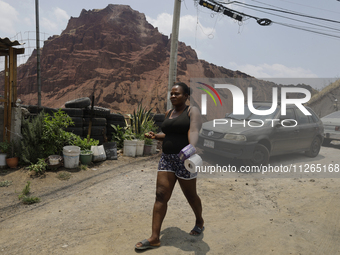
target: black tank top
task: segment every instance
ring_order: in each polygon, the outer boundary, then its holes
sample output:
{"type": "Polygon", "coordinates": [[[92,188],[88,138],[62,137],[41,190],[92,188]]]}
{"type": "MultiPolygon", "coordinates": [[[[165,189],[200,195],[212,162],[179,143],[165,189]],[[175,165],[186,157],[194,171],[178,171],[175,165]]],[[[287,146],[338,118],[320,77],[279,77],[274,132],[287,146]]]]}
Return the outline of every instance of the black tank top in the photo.
{"type": "Polygon", "coordinates": [[[173,110],[171,110],[163,122],[161,126],[162,131],[165,135],[162,146],[163,153],[168,154],[178,154],[183,148],[189,144],[188,136],[188,132],[190,127],[190,118],[188,114],[188,105],[180,115],[172,119],[169,119],[173,110]]]}

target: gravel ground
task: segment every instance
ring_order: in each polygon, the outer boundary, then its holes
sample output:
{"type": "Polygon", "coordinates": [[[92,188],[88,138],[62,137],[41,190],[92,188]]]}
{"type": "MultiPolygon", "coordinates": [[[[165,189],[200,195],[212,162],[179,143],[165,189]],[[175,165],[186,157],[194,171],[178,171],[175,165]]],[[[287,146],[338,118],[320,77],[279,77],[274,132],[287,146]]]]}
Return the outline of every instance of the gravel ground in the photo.
{"type": "MultiPolygon", "coordinates": [[[[116,160],[97,163],[86,170],[66,171],[72,174],[70,180],[61,180],[57,178],[64,169],[53,172],[48,172],[42,177],[31,176],[26,169],[8,170],[1,170],[0,181],[12,181],[9,187],[0,187],[0,254],[135,254],[140,252],[134,250],[135,243],[150,236],[151,228],[151,221],[154,199],[157,164],[161,154],[157,154],[149,157],[129,158],[123,156],[116,160]],[[17,198],[27,181],[31,181],[31,194],[40,198],[42,202],[31,205],[24,205],[17,198]]],[[[188,235],[194,224],[194,216],[178,185],[175,187],[162,228],[161,248],[145,251],[149,254],[282,254],[340,254],[339,208],[340,200],[339,192],[340,180],[335,175],[330,178],[320,178],[316,175],[285,176],[284,174],[275,176],[264,175],[260,173],[239,173],[201,174],[198,180],[198,192],[203,202],[203,213],[206,228],[201,236],[195,237],[188,235]]],[[[308,164],[338,164],[339,144],[328,147],[323,147],[318,157],[311,159],[301,155],[291,155],[271,158],[271,165],[308,164]]],[[[203,156],[206,165],[216,161],[211,155],[203,156]]]]}

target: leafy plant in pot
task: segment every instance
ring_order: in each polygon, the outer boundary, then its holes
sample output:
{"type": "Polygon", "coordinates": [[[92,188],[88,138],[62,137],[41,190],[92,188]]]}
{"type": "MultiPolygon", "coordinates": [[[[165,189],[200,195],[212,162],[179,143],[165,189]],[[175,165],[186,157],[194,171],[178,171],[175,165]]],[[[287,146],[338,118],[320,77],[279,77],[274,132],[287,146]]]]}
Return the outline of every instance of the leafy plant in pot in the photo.
{"type": "Polygon", "coordinates": [[[92,161],[93,152],[90,150],[81,150],[80,153],[80,161],[82,165],[89,165],[92,161]]]}
{"type": "Polygon", "coordinates": [[[9,144],[6,161],[7,165],[11,168],[15,168],[18,166],[20,150],[21,150],[20,143],[17,141],[16,140],[12,140],[9,144]]]}
{"type": "Polygon", "coordinates": [[[151,154],[152,142],[153,142],[152,139],[148,138],[145,138],[144,149],[143,154],[145,155],[149,155],[151,154]]]}

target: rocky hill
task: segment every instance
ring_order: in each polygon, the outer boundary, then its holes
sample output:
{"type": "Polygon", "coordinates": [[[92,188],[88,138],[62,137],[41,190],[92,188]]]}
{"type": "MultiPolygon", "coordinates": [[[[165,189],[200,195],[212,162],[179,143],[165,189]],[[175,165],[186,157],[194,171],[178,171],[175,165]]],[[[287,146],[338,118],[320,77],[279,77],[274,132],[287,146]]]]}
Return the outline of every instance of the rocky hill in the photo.
{"type": "MultiPolygon", "coordinates": [[[[44,44],[41,55],[42,105],[50,107],[63,107],[66,101],[81,97],[95,95],[95,105],[110,108],[113,112],[131,113],[138,103],[143,100],[143,104],[154,108],[154,112],[164,112],[166,107],[166,100],[169,66],[170,44],[170,38],[162,34],[146,20],[145,15],[132,9],[126,5],[110,5],[103,9],[82,10],[79,17],[71,17],[66,28],[61,34],[50,37],[44,44]]],[[[224,77],[249,78],[250,76],[239,71],[232,71],[198,59],[195,50],[179,41],[178,50],[177,79],[190,85],[190,78],[207,78],[224,77]]],[[[34,52],[27,62],[18,68],[18,97],[26,104],[37,104],[36,65],[36,52],[34,52]]],[[[254,85],[255,99],[266,99],[271,93],[271,87],[276,84],[261,81],[254,85]]],[[[243,88],[244,92],[248,85],[244,83],[243,88]]],[[[231,108],[231,102],[227,103],[231,108]]]]}

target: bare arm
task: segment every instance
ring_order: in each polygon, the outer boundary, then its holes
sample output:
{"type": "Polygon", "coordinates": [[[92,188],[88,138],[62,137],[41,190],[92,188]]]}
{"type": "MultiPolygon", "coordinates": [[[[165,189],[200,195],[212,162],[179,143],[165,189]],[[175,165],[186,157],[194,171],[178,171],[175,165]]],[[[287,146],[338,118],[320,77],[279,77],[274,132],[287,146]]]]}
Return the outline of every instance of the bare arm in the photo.
{"type": "Polygon", "coordinates": [[[165,134],[161,132],[156,134],[154,132],[150,131],[150,132],[144,134],[145,137],[148,138],[154,139],[162,141],[165,137],[165,134]]]}
{"type": "Polygon", "coordinates": [[[190,111],[190,128],[188,134],[189,143],[195,147],[198,141],[198,135],[202,125],[201,116],[199,109],[196,107],[192,107],[190,111]]]}

